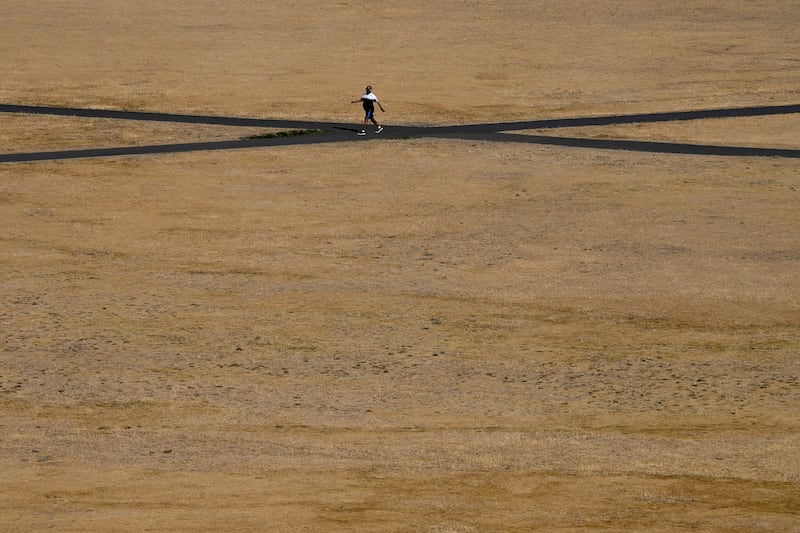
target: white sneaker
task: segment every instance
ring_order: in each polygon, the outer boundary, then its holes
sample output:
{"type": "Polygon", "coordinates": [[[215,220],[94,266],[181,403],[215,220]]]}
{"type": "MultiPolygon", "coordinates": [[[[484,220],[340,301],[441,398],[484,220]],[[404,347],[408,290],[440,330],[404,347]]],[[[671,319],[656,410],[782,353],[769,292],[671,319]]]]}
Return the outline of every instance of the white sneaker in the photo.
{"type": "Polygon", "coordinates": [[[384,128],[381,125],[375,132],[375,134],[378,134],[382,132],[384,128]]]}
{"type": "Polygon", "coordinates": [[[358,132],[357,135],[362,136],[366,135],[366,131],[364,130],[362,130],[358,132]]]}

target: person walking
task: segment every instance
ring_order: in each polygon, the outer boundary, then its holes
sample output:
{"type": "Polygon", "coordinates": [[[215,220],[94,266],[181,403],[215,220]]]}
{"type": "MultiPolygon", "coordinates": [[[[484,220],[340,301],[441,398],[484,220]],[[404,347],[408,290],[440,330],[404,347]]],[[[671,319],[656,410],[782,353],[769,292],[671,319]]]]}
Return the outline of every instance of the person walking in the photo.
{"type": "Polygon", "coordinates": [[[363,124],[363,129],[357,134],[362,136],[367,134],[366,133],[369,120],[375,125],[376,129],[375,134],[378,134],[382,132],[384,128],[378,123],[374,117],[374,105],[377,104],[381,111],[385,112],[377,96],[372,91],[372,87],[368,85],[365,89],[365,94],[358,99],[351,102],[352,103],[356,103],[361,102],[365,113],[363,124]]]}

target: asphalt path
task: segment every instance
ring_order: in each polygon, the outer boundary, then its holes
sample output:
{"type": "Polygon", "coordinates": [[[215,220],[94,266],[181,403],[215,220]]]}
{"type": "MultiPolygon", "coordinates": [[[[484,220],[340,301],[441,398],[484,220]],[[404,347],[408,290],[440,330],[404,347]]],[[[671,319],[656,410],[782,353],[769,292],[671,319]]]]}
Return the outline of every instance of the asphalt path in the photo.
{"type": "Polygon", "coordinates": [[[13,153],[0,153],[0,163],[5,163],[174,153],[344,142],[365,142],[380,139],[441,138],[520,143],[556,146],[657,153],[746,157],[767,157],[800,158],[800,150],[796,149],[655,142],[634,140],[595,139],[582,137],[520,134],[512,132],[523,130],[544,130],[592,126],[700,120],[704,119],[749,117],[800,113],[800,104],[790,105],[747,107],[656,113],[567,118],[445,126],[386,126],[382,134],[376,135],[370,130],[366,136],[355,135],[360,128],[351,123],[340,123],[161,113],[81,108],[0,104],[0,113],[61,116],[159,122],[217,125],[286,130],[315,130],[319,133],[281,137],[245,138],[236,140],[52,151],[13,153]]]}

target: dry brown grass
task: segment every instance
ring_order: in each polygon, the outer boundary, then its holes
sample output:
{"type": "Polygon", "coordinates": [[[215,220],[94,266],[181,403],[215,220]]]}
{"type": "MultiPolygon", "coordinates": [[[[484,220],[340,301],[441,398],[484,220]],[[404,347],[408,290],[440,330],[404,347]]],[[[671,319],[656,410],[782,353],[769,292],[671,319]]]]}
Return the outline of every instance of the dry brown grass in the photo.
{"type": "MultiPolygon", "coordinates": [[[[122,530],[637,530],[796,531],[798,522],[798,367],[798,163],[789,159],[665,155],[464,141],[371,139],[368,143],[0,165],[0,433],[0,530],[122,530]]],[[[470,122],[797,103],[798,8],[789,2],[664,2],[619,6],[613,2],[342,2],[333,3],[158,2],[11,2],[0,24],[9,75],[0,88],[0,101],[306,119],[359,120],[358,109],[346,103],[369,81],[387,106],[386,124],[470,122]]],[[[1,133],[4,152],[239,138],[252,130],[4,115],[1,133]]],[[[800,128],[792,116],[550,131],[554,134],[797,148],[800,128]]]]}
{"type": "Polygon", "coordinates": [[[26,153],[30,152],[132,146],[234,140],[249,136],[279,131],[267,128],[231,127],[209,125],[165,123],[148,121],[103,119],[22,114],[3,117],[3,130],[0,134],[0,144],[3,148],[3,153],[26,153]]]}

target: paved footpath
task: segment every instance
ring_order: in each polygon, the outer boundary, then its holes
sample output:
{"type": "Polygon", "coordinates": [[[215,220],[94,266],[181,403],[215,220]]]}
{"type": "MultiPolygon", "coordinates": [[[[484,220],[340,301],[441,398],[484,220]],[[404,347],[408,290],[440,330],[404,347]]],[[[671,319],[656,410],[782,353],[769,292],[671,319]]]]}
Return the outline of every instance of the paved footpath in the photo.
{"type": "Polygon", "coordinates": [[[78,108],[0,104],[0,113],[70,116],[77,117],[266,128],[285,130],[319,130],[317,134],[221,141],[54,151],[15,153],[0,153],[0,163],[6,163],[171,153],[341,142],[365,142],[376,139],[443,138],[506,142],[612,150],[699,155],[800,158],[800,149],[790,149],[674,143],[630,140],[597,139],[543,135],[514,134],[514,131],[537,129],[546,130],[573,127],[699,120],[703,119],[748,117],[800,113],[800,104],[775,106],[746,107],[675,112],[555,119],[448,126],[398,126],[388,125],[380,135],[356,136],[358,129],[354,124],[159,113],[78,108]]]}

